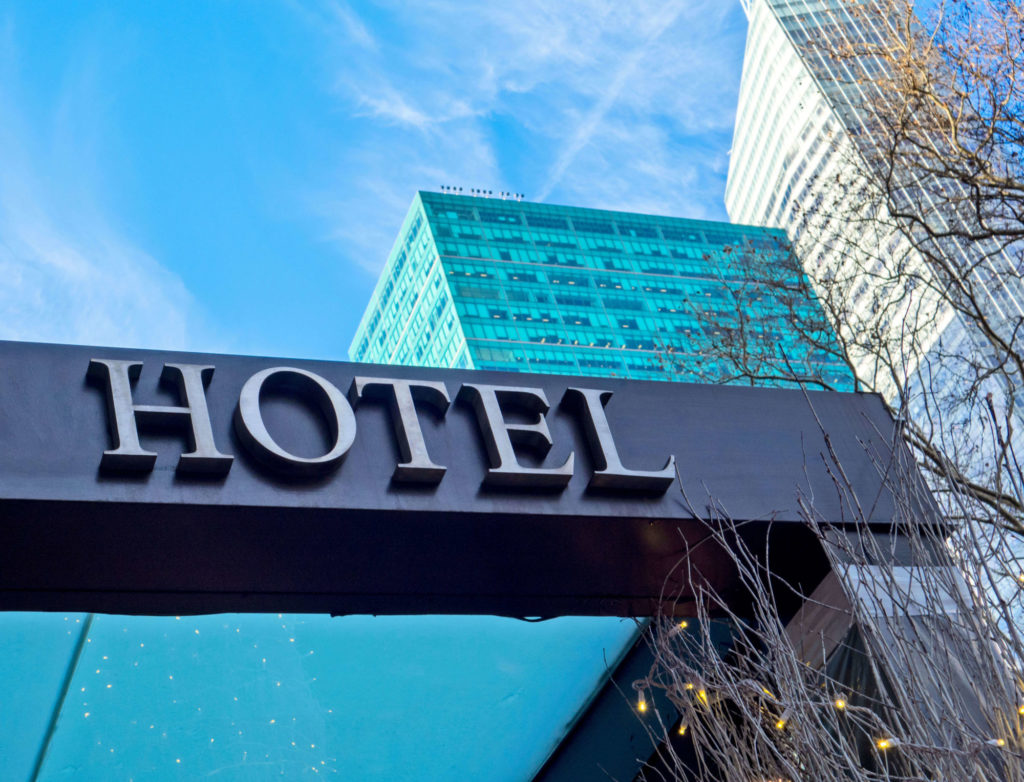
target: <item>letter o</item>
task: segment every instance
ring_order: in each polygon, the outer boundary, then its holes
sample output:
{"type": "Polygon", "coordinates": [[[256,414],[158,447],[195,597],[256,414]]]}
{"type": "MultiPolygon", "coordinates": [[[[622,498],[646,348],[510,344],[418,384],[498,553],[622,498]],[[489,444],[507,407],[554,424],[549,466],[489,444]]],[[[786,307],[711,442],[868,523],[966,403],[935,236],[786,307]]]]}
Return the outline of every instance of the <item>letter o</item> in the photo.
{"type": "Polygon", "coordinates": [[[257,459],[274,468],[292,475],[322,475],[338,468],[354,441],[356,433],[356,420],[350,404],[340,390],[326,379],[316,374],[295,367],[273,367],[251,375],[242,388],[234,419],[235,431],[241,441],[257,459]],[[263,420],[260,405],[261,391],[272,377],[274,384],[297,392],[307,401],[319,407],[328,423],[335,443],[327,453],[316,457],[301,457],[284,450],[271,436],[263,420]]]}

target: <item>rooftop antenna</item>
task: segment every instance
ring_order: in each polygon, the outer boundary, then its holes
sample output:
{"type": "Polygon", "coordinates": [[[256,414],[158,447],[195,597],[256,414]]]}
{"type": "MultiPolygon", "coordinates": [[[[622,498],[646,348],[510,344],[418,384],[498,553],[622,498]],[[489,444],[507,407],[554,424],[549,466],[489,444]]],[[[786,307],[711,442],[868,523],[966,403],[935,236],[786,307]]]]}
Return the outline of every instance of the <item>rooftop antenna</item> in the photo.
{"type": "MultiPolygon", "coordinates": [[[[478,188],[469,188],[469,195],[473,197],[490,198],[495,197],[494,191],[488,189],[478,188]]],[[[521,201],[525,198],[525,194],[508,191],[499,191],[497,196],[503,200],[510,200],[521,201]]],[[[443,193],[456,194],[461,194],[464,188],[452,186],[443,185],[439,187],[443,193]]]]}

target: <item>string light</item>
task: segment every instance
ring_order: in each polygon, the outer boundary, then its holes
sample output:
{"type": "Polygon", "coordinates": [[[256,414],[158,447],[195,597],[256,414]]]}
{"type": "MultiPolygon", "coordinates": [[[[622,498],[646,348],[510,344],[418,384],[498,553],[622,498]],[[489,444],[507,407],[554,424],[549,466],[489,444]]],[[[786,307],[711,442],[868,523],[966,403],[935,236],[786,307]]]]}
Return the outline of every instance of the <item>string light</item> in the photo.
{"type": "Polygon", "coordinates": [[[896,746],[900,743],[896,738],[883,738],[876,741],[876,747],[881,750],[886,750],[896,746]]]}
{"type": "Polygon", "coordinates": [[[834,705],[836,709],[840,710],[844,710],[848,704],[843,698],[839,698],[834,701],[834,705]]]}
{"type": "Polygon", "coordinates": [[[687,730],[687,726],[684,724],[680,723],[678,730],[678,735],[683,736],[686,734],[687,730]]]}
{"type": "Polygon", "coordinates": [[[991,739],[985,743],[992,746],[1002,747],[1006,744],[1005,740],[1001,738],[995,738],[997,739],[991,739]]]}
{"type": "Polygon", "coordinates": [[[708,696],[706,690],[700,689],[697,694],[697,698],[702,704],[707,705],[708,703],[708,696]]]}
{"type": "Polygon", "coordinates": [[[686,620],[681,620],[677,626],[681,629],[686,629],[688,626],[688,621],[686,620]]]}
{"type": "Polygon", "coordinates": [[[780,718],[775,724],[776,729],[780,730],[784,730],[787,724],[787,720],[780,718]]]}
{"type": "Polygon", "coordinates": [[[647,705],[646,701],[642,695],[638,701],[638,705],[637,707],[639,712],[643,713],[647,711],[647,705]]]}

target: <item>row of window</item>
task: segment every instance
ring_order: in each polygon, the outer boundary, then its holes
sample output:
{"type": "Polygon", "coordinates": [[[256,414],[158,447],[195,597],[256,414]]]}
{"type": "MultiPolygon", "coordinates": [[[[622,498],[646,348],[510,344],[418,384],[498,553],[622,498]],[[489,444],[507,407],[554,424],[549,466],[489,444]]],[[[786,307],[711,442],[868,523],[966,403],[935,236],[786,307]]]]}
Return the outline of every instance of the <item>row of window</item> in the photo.
{"type": "Polygon", "coordinates": [[[482,242],[513,248],[528,246],[544,249],[581,250],[586,254],[594,253],[629,254],[662,257],[692,258],[708,257],[725,249],[734,250],[788,253],[788,245],[779,237],[767,237],[757,236],[738,241],[725,235],[714,233],[707,234],[715,241],[691,241],[676,243],[665,243],[630,237],[597,237],[472,225],[437,222],[432,225],[433,235],[437,241],[482,242]]]}
{"type": "MultiPolygon", "coordinates": [[[[502,262],[492,263],[487,259],[455,258],[446,255],[442,261],[451,284],[463,289],[472,282],[484,287],[488,284],[501,284],[505,290],[534,285],[550,290],[556,285],[567,288],[618,291],[642,294],[667,294],[681,301],[696,295],[705,295],[726,300],[730,298],[728,291],[742,288],[744,300],[756,300],[760,295],[766,300],[771,299],[768,289],[760,290],[756,281],[737,281],[716,276],[680,276],[672,278],[650,271],[627,273],[607,273],[597,270],[572,270],[502,262]]],[[[775,279],[773,283],[798,285],[799,280],[775,279]]]]}
{"type": "Polygon", "coordinates": [[[641,215],[606,218],[598,214],[554,207],[544,207],[542,214],[529,207],[499,208],[489,205],[472,205],[464,198],[424,194],[423,200],[433,226],[475,224],[479,227],[490,225],[528,229],[543,229],[571,233],[715,245],[740,244],[751,238],[762,240],[767,236],[773,236],[771,231],[748,228],[742,229],[724,224],[712,227],[709,223],[699,227],[690,221],[667,218],[644,219],[641,215]]]}
{"type": "MultiPolygon", "coordinates": [[[[477,367],[483,369],[586,375],[610,375],[636,379],[670,380],[686,382],[734,383],[751,384],[741,367],[726,358],[683,347],[669,346],[626,352],[612,345],[545,345],[514,343],[502,344],[502,340],[491,338],[479,339],[471,338],[469,342],[477,367]]],[[[849,376],[845,369],[834,364],[791,360],[787,364],[778,360],[762,362],[757,369],[765,376],[786,377],[793,371],[805,374],[807,382],[815,382],[817,378],[839,389],[851,389],[849,376]]],[[[779,380],[758,380],[759,385],[797,387],[798,383],[779,380]]]]}

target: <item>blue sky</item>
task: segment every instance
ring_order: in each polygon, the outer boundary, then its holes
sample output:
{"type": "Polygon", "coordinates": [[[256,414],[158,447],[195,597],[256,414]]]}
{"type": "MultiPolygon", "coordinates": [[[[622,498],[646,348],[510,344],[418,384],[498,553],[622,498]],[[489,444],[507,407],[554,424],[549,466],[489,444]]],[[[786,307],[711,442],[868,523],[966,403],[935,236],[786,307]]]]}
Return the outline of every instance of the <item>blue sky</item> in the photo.
{"type": "Polygon", "coordinates": [[[721,0],[466,3],[447,0],[414,2],[65,2],[6,0],[0,14],[0,338],[341,359],[414,192],[447,184],[524,192],[530,200],[725,220],[722,200],[745,31],[740,3],[721,0]]]}

